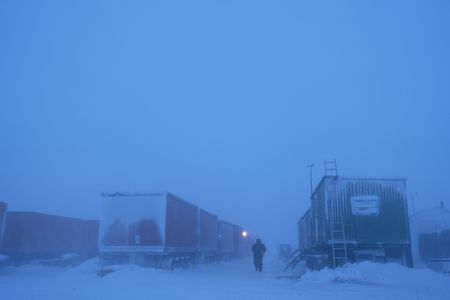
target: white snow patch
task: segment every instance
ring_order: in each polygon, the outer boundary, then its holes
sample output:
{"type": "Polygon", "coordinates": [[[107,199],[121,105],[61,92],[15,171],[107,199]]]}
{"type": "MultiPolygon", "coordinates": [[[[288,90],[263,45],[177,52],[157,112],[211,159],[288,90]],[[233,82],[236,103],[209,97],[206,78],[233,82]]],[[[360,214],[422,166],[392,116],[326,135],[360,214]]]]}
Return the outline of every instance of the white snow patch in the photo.
{"type": "Polygon", "coordinates": [[[60,259],[65,260],[70,260],[75,258],[79,256],[77,253],[67,253],[62,255],[61,254],[60,259]]]}
{"type": "Polygon", "coordinates": [[[246,260],[206,265],[172,272],[130,265],[110,266],[113,272],[103,277],[97,276],[97,272],[101,267],[101,263],[96,257],[74,268],[53,268],[36,265],[30,265],[17,268],[11,267],[0,269],[0,294],[3,299],[106,299],[110,300],[125,299],[245,299],[318,299],[334,300],[339,299],[393,299],[397,300],[432,299],[447,299],[450,292],[450,277],[425,269],[419,270],[406,268],[395,264],[384,264],[364,263],[349,265],[343,268],[333,270],[327,269],[317,272],[308,272],[299,279],[277,279],[282,265],[274,261],[266,263],[264,273],[255,273],[251,260],[246,260]]]}

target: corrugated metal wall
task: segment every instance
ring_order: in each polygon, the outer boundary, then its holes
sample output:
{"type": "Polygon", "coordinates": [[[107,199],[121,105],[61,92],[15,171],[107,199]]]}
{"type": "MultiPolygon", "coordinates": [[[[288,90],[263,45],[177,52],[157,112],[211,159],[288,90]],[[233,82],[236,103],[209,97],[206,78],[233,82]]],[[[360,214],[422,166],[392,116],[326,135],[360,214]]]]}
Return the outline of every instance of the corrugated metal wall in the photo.
{"type": "Polygon", "coordinates": [[[166,224],[166,233],[165,239],[167,247],[175,247],[196,249],[198,244],[198,233],[197,235],[198,223],[197,206],[183,200],[171,194],[167,194],[166,224]]]}
{"type": "Polygon", "coordinates": [[[5,226],[6,218],[7,204],[3,202],[0,202],[0,248],[1,250],[3,239],[4,230],[5,226]]]}
{"type": "Polygon", "coordinates": [[[343,239],[344,234],[347,241],[362,244],[375,244],[379,243],[390,244],[409,243],[409,224],[407,210],[407,203],[404,180],[395,180],[358,179],[334,177],[329,177],[323,179],[313,195],[311,200],[312,222],[312,228],[311,232],[313,245],[326,244],[332,237],[331,228],[335,228],[342,224],[343,234],[334,234],[334,239],[343,239]],[[355,215],[352,211],[352,205],[351,198],[360,196],[373,196],[379,198],[379,210],[377,214],[355,215]]]}
{"type": "Polygon", "coordinates": [[[450,258],[450,230],[444,230],[444,231],[433,233],[426,233],[419,236],[419,251],[421,258],[425,261],[432,259],[442,259],[446,258],[446,259],[450,258]]]}
{"type": "Polygon", "coordinates": [[[216,216],[202,209],[199,209],[199,245],[198,245],[201,250],[210,251],[216,251],[218,246],[218,236],[217,232],[218,228],[218,220],[216,216]]]}
{"type": "Polygon", "coordinates": [[[304,216],[301,219],[298,223],[298,243],[299,241],[298,249],[303,250],[311,248],[312,244],[311,235],[311,224],[312,220],[311,215],[311,211],[312,210],[308,209],[304,216]]]}
{"type": "Polygon", "coordinates": [[[222,220],[219,220],[218,225],[218,244],[219,252],[224,253],[232,253],[234,250],[234,229],[233,225],[229,223],[222,220]]]}

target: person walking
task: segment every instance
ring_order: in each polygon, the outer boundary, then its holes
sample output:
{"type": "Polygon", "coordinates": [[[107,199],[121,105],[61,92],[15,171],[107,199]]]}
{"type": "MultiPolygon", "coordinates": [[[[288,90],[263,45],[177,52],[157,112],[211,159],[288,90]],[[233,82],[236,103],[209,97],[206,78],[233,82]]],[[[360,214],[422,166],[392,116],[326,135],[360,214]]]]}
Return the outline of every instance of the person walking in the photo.
{"type": "Polygon", "coordinates": [[[266,248],[259,238],[258,238],[254,244],[253,243],[252,249],[253,255],[253,259],[255,267],[256,272],[262,272],[263,264],[263,258],[265,251],[266,253],[266,248]]]}

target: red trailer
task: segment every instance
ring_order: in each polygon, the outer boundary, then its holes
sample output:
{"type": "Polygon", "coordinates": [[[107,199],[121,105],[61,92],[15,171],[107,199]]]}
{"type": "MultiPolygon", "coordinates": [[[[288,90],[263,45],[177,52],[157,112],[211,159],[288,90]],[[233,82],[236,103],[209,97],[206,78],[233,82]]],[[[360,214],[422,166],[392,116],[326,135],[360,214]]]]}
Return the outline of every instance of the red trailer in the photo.
{"type": "Polygon", "coordinates": [[[221,220],[219,220],[218,225],[218,252],[222,255],[233,254],[234,250],[234,225],[225,221],[221,220]]]}
{"type": "Polygon", "coordinates": [[[198,209],[199,223],[199,251],[204,252],[216,252],[218,247],[218,217],[202,209],[198,209]]]}
{"type": "Polygon", "coordinates": [[[251,254],[251,248],[254,241],[252,237],[241,227],[237,225],[233,225],[234,250],[234,254],[237,256],[246,256],[250,254],[251,254]]]}
{"type": "Polygon", "coordinates": [[[8,212],[5,225],[3,241],[2,252],[12,257],[44,257],[55,256],[67,253],[73,253],[93,255],[97,252],[98,231],[99,225],[98,221],[90,220],[84,220],[59,216],[32,212],[8,212]]]}

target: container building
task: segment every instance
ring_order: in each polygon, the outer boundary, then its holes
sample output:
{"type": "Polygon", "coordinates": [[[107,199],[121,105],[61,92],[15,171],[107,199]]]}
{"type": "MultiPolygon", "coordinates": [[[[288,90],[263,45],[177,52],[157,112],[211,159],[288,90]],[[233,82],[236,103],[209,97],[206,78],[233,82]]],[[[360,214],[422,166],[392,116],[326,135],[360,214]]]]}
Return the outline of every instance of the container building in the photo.
{"type": "Polygon", "coordinates": [[[411,238],[414,267],[428,267],[442,271],[450,271],[450,211],[446,209],[442,202],[441,205],[417,212],[410,217],[411,229],[411,238]]]}
{"type": "Polygon", "coordinates": [[[0,250],[2,246],[2,245],[4,230],[6,220],[7,208],[7,203],[1,202],[0,203],[0,250]]]}
{"type": "Polygon", "coordinates": [[[328,254],[328,264],[334,267],[350,262],[365,260],[382,261],[397,260],[408,266],[412,266],[409,222],[405,179],[367,178],[351,178],[336,176],[324,176],[311,195],[311,205],[298,223],[298,234],[299,250],[305,253],[328,254]]]}

